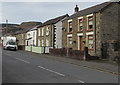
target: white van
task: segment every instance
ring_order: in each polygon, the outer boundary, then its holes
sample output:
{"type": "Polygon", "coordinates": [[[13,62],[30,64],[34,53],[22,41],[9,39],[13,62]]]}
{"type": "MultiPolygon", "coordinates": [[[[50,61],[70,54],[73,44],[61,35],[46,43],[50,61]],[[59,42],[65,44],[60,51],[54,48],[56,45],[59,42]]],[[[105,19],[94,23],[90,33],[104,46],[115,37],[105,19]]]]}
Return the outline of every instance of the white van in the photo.
{"type": "Polygon", "coordinates": [[[17,50],[17,48],[16,37],[3,37],[3,48],[7,50],[17,50]]]}

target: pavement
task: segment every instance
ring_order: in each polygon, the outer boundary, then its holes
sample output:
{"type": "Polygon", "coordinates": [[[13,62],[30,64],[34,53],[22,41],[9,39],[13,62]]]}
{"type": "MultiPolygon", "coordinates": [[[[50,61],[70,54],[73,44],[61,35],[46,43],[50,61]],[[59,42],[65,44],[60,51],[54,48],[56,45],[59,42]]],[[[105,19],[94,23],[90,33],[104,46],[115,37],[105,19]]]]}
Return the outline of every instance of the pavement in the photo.
{"type": "MultiPolygon", "coordinates": [[[[76,65],[72,62],[72,59],[69,60],[68,58],[58,57],[48,55],[32,53],[31,52],[19,51],[13,51],[3,50],[2,55],[3,59],[2,57],[2,82],[5,83],[118,83],[118,75],[115,75],[101,71],[100,71],[86,67],[80,65],[76,65]],[[70,61],[65,63],[65,59],[66,61],[70,61]],[[68,63],[71,62],[73,64],[70,63],[68,63]]],[[[73,61],[76,62],[76,60],[73,61]]]]}
{"type": "MultiPolygon", "coordinates": [[[[96,62],[88,60],[88,61],[81,60],[83,61],[79,60],[73,59],[66,57],[54,56],[56,55],[52,56],[54,55],[42,54],[41,53],[42,57],[54,60],[59,61],[66,63],[73,64],[74,65],[81,66],[87,68],[93,69],[101,72],[109,73],[115,75],[120,75],[120,69],[118,64],[113,64],[113,65],[108,63],[98,62],[96,60],[96,62]]],[[[27,52],[33,54],[37,56],[38,55],[39,57],[39,54],[38,53],[34,53],[26,51],[27,52]]],[[[24,54],[24,51],[20,51],[23,52],[24,54]]]]}

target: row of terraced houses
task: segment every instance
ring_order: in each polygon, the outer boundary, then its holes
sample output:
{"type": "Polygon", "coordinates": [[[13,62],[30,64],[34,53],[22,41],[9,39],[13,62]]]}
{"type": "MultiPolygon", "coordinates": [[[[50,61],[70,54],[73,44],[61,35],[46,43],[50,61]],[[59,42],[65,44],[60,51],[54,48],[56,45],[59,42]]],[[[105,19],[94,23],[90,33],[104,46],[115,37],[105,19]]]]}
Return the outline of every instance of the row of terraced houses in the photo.
{"type": "Polygon", "coordinates": [[[41,24],[37,25],[31,29],[27,30],[22,30],[15,33],[14,36],[16,36],[18,40],[18,46],[27,51],[30,51],[38,53],[49,53],[49,49],[52,48],[68,48],[73,50],[82,51],[86,46],[88,49],[88,53],[92,56],[98,56],[101,58],[113,59],[115,57],[120,55],[120,25],[119,20],[120,14],[120,3],[118,2],[107,2],[82,10],[79,11],[79,7],[76,5],[74,14],[70,16],[68,14],[51,19],[41,24]]]}

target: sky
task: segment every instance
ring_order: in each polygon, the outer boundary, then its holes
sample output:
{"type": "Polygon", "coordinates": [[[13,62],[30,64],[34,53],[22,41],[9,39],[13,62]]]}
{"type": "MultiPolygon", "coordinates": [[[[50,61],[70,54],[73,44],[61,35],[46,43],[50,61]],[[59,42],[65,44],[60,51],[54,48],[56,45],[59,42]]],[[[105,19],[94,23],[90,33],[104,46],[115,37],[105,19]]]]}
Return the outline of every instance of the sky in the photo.
{"type": "Polygon", "coordinates": [[[89,7],[93,6],[97,4],[99,4],[103,2],[105,2],[105,0],[104,1],[94,2],[96,1],[92,2],[32,2],[28,1],[24,2],[16,2],[12,1],[10,2],[6,1],[1,3],[3,4],[0,4],[1,7],[0,12],[1,10],[0,16],[2,16],[0,20],[2,22],[0,23],[5,23],[6,19],[7,19],[9,23],[19,24],[23,22],[33,21],[40,22],[44,22],[50,19],[63,15],[67,14],[72,15],[74,12],[74,8],[76,4],[79,6],[80,10],[82,10],[89,7]]]}

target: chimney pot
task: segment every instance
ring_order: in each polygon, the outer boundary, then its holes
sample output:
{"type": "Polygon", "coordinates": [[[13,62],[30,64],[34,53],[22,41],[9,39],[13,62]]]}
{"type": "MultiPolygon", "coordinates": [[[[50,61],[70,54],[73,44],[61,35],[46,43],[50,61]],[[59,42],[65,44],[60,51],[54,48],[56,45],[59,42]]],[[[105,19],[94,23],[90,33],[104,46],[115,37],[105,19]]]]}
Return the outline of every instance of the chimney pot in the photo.
{"type": "Polygon", "coordinates": [[[77,4],[74,10],[76,14],[79,10],[79,8],[77,4]]]}

